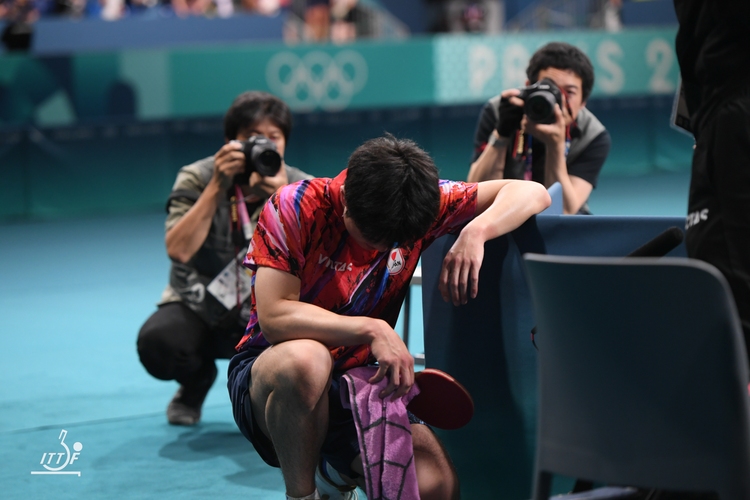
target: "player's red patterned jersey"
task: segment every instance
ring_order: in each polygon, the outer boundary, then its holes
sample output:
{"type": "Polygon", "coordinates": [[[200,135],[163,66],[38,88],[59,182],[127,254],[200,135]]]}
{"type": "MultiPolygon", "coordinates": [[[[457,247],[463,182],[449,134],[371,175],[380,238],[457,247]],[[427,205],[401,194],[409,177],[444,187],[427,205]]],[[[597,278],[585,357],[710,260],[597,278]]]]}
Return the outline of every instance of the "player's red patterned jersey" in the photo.
{"type": "MultiPolygon", "coordinates": [[[[269,267],[290,273],[301,279],[300,301],[310,303],[340,315],[373,317],[383,319],[394,327],[411,279],[423,250],[437,238],[459,229],[476,214],[477,184],[440,180],[440,209],[436,221],[423,238],[408,246],[397,246],[386,252],[364,250],[349,235],[344,223],[344,207],[341,190],[346,176],[345,170],[334,179],[319,178],[286,185],[270,198],[264,207],[243,264],[254,271],[260,266],[269,267]]],[[[346,369],[372,362],[369,345],[331,347],[336,369],[346,369]]],[[[251,315],[245,335],[237,347],[238,351],[250,346],[268,346],[258,323],[253,276],[251,315]]]]}

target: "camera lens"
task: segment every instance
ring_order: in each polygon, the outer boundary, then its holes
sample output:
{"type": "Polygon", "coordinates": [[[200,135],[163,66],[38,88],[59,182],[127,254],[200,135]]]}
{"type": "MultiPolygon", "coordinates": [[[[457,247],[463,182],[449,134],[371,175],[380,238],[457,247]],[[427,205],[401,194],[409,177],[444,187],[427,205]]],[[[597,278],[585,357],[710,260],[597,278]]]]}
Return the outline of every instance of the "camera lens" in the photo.
{"type": "Polygon", "coordinates": [[[281,157],[275,149],[267,149],[253,148],[252,157],[253,155],[253,161],[256,171],[263,176],[272,176],[277,174],[281,166],[281,157]]]}
{"type": "Polygon", "coordinates": [[[555,96],[550,91],[538,91],[530,95],[525,102],[525,112],[529,119],[539,123],[551,123],[550,118],[554,116],[554,106],[556,102],[555,96]]]}
{"type": "Polygon", "coordinates": [[[242,143],[242,150],[245,155],[245,170],[243,174],[238,175],[235,181],[242,184],[247,183],[252,172],[257,172],[264,177],[276,175],[281,167],[282,161],[274,143],[264,136],[258,135],[250,138],[242,143]]]}

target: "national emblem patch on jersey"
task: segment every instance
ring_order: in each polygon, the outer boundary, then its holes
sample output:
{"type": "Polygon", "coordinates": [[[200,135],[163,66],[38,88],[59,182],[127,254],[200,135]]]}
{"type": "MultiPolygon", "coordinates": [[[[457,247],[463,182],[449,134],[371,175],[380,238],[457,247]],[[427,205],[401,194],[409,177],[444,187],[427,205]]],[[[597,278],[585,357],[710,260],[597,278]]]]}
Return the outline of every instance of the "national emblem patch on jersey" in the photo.
{"type": "Polygon", "coordinates": [[[388,259],[387,264],[387,268],[390,275],[397,275],[403,270],[404,266],[404,258],[402,252],[400,248],[396,248],[391,250],[388,259]]]}

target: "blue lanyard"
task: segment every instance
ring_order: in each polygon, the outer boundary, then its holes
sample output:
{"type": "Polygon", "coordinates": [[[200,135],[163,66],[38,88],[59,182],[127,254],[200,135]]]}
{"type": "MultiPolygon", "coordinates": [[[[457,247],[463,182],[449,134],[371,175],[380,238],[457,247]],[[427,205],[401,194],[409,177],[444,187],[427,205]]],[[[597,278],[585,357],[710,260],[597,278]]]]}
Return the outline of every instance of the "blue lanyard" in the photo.
{"type": "MultiPolygon", "coordinates": [[[[531,135],[527,134],[521,134],[519,131],[519,140],[526,140],[526,151],[524,157],[524,180],[532,180],[532,161],[533,157],[532,152],[532,145],[533,139],[531,135]]],[[[570,133],[570,126],[566,127],[565,150],[566,159],[570,149],[571,142],[570,133]]]]}

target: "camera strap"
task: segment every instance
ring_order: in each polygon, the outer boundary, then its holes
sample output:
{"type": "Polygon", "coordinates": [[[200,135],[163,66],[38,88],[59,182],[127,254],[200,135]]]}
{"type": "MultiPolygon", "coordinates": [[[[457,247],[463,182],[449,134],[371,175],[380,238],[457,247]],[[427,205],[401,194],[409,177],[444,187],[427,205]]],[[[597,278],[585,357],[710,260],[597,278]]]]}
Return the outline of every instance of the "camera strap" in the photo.
{"type": "Polygon", "coordinates": [[[252,237],[252,228],[246,204],[244,200],[244,195],[239,185],[235,184],[235,202],[236,204],[239,222],[245,241],[249,241],[252,237]]]}
{"type": "MultiPolygon", "coordinates": [[[[526,134],[521,130],[517,131],[512,152],[512,158],[516,159],[520,157],[524,164],[524,180],[532,180],[532,173],[533,155],[532,150],[533,138],[530,134],[526,134]]],[[[566,159],[570,149],[571,141],[571,127],[566,125],[565,146],[565,153],[566,159]]]]}
{"type": "Polygon", "coordinates": [[[524,156],[524,180],[532,180],[532,157],[533,159],[532,151],[532,147],[533,139],[531,135],[527,135],[526,146],[526,152],[524,156]]]}
{"type": "Polygon", "coordinates": [[[235,251],[236,255],[233,266],[235,270],[235,274],[234,278],[236,297],[236,304],[239,308],[245,298],[241,284],[244,270],[242,267],[242,261],[245,255],[241,248],[247,248],[247,244],[251,238],[253,230],[245,201],[245,198],[240,186],[236,183],[233,187],[234,195],[230,197],[231,213],[230,228],[235,244],[235,251]]]}

